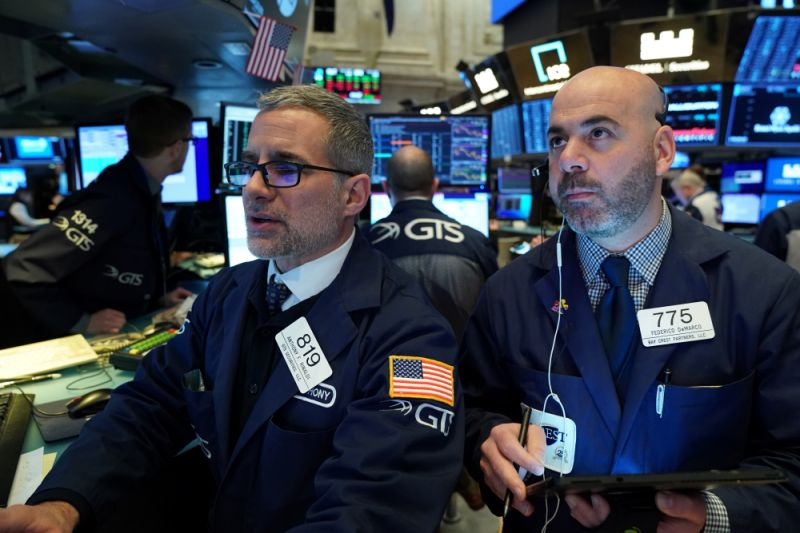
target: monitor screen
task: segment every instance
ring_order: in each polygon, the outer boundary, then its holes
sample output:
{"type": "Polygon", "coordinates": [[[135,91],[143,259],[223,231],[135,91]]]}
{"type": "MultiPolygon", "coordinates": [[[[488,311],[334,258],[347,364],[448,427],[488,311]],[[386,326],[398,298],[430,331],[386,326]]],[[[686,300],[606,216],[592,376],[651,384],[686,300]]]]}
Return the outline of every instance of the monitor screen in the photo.
{"type": "Polygon", "coordinates": [[[320,67],[305,67],[303,75],[304,83],[314,84],[340,96],[350,103],[357,104],[381,104],[381,73],[378,69],[355,68],[320,67]]]}
{"type": "MultiPolygon", "coordinates": [[[[433,200],[434,205],[443,212],[463,225],[469,226],[480,232],[485,236],[489,237],[489,222],[490,194],[485,192],[463,193],[440,193],[435,194],[433,200]]],[[[389,215],[392,209],[389,198],[385,193],[377,192],[372,192],[370,196],[370,223],[373,224],[389,215]]]]}
{"type": "Polygon", "coordinates": [[[730,193],[721,195],[722,211],[722,222],[727,223],[752,224],[757,224],[759,220],[761,205],[761,200],[759,195],[755,194],[733,194],[730,193]]]}
{"type": "Polygon", "coordinates": [[[27,186],[26,173],[24,168],[18,167],[0,167],[0,194],[7,195],[14,194],[18,188],[27,186]]]}
{"type": "Polygon", "coordinates": [[[669,103],[666,121],[672,128],[677,146],[706,146],[719,144],[720,117],[722,105],[722,84],[696,84],[690,85],[668,86],[664,87],[669,103]]]}
{"type": "Polygon", "coordinates": [[[682,169],[686,168],[690,166],[690,157],[688,153],[681,151],[676,150],[673,162],[670,168],[673,169],[682,169]]]}
{"type": "Polygon", "coordinates": [[[515,100],[516,89],[513,85],[512,77],[505,53],[501,52],[475,65],[472,71],[473,89],[482,106],[490,111],[507,106],[515,100]]]}
{"type": "MultiPolygon", "coordinates": [[[[222,164],[233,161],[242,160],[241,155],[246,147],[251,126],[253,121],[259,111],[258,107],[223,103],[221,107],[221,116],[223,147],[222,158],[222,164]]],[[[222,171],[224,177],[224,168],[222,171]]]]}
{"type": "Polygon", "coordinates": [[[498,191],[502,193],[531,193],[531,170],[529,166],[520,167],[502,166],[497,168],[498,191]]]}
{"type": "Polygon", "coordinates": [[[735,84],[734,87],[726,138],[726,144],[730,146],[800,146],[800,87],[796,85],[761,85],[735,84]]]}
{"type": "Polygon", "coordinates": [[[234,266],[241,263],[257,259],[249,250],[247,246],[247,235],[245,214],[241,195],[226,195],[224,198],[224,208],[226,235],[226,258],[228,266],[234,266]]]}
{"type": "Polygon", "coordinates": [[[762,221],[769,213],[790,203],[800,201],[800,193],[794,194],[764,193],[761,198],[761,206],[760,221],[762,221]]]}
{"type": "Polygon", "coordinates": [[[744,50],[735,77],[736,82],[745,82],[796,83],[800,82],[800,16],[759,16],[755,22],[744,50]]]}
{"type": "Polygon", "coordinates": [[[759,194],[763,192],[764,188],[765,165],[764,162],[754,161],[742,162],[726,163],[722,165],[720,184],[720,191],[723,193],[752,193],[759,194]]]}
{"type": "Polygon", "coordinates": [[[765,190],[769,192],[785,192],[800,193],[800,157],[779,157],[775,158],[769,158],[767,161],[765,190]]]}
{"type": "Polygon", "coordinates": [[[532,194],[512,194],[502,193],[497,195],[495,214],[496,219],[513,220],[523,220],[527,221],[529,219],[532,202],[532,194]]]}
{"type": "Polygon", "coordinates": [[[526,153],[548,153],[547,131],[552,99],[543,99],[526,101],[522,103],[523,125],[523,129],[526,153]]]}
{"type": "Polygon", "coordinates": [[[509,106],[493,111],[491,115],[492,125],[491,132],[492,136],[491,151],[492,158],[498,158],[515,155],[519,154],[523,152],[521,136],[521,129],[519,111],[517,104],[509,106]]]}
{"type": "Polygon", "coordinates": [[[55,158],[56,154],[53,145],[54,142],[58,142],[58,138],[35,136],[19,136],[13,138],[12,148],[9,159],[14,160],[51,160],[55,158]]]}
{"type": "MultiPolygon", "coordinates": [[[[209,133],[210,123],[209,119],[193,119],[192,124],[192,136],[196,139],[189,144],[187,156],[182,171],[167,177],[163,183],[162,198],[163,203],[191,203],[210,200],[211,190],[209,171],[209,133]]],[[[128,150],[127,135],[123,124],[119,124],[78,126],[76,131],[81,188],[87,187],[106,167],[119,161],[124,157],[128,150]]]]}
{"type": "Polygon", "coordinates": [[[396,149],[406,145],[414,145],[427,151],[432,157],[435,172],[441,186],[463,186],[483,188],[487,180],[487,167],[489,156],[489,117],[485,115],[474,115],[456,116],[452,115],[432,116],[410,115],[372,115],[368,117],[375,148],[375,160],[373,169],[372,182],[377,184],[385,179],[388,160],[396,149]]]}

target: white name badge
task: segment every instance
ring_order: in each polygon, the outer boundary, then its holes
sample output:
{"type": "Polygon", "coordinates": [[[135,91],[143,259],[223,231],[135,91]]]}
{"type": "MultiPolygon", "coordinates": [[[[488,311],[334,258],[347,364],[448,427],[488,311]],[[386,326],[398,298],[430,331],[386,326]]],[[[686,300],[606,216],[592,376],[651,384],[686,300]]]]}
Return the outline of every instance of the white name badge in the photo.
{"type": "Polygon", "coordinates": [[[301,317],[281,331],[276,335],[275,339],[292,376],[298,387],[300,393],[305,393],[319,384],[332,375],[332,370],[311,329],[305,317],[301,317]]]}
{"type": "Polygon", "coordinates": [[[576,424],[572,419],[558,415],[543,412],[532,408],[531,423],[540,426],[544,431],[546,443],[544,462],[546,468],[564,474],[568,474],[573,470],[576,445],[576,424]]]}
{"type": "Polygon", "coordinates": [[[702,301],[656,308],[643,309],[637,313],[637,317],[643,345],[649,347],[712,339],[716,336],[707,303],[702,301]]]}

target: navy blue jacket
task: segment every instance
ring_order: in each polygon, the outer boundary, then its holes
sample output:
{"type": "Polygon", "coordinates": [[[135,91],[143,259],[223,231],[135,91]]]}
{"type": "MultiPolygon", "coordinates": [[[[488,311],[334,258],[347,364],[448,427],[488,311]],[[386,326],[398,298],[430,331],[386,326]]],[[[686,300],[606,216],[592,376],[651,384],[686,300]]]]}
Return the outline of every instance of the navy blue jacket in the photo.
{"type": "Polygon", "coordinates": [[[456,349],[452,332],[442,317],[431,308],[419,284],[379,254],[359,234],[338,277],[321,293],[306,317],[334,372],[330,379],[301,396],[284,360],[278,362],[233,448],[229,444],[231,405],[234,385],[248,292],[256,279],[266,275],[267,261],[254,261],[220,272],[198,298],[183,332],[165,347],[148,356],[133,381],[118,388],[109,405],[84,428],[78,440],[67,450],[31,501],[66,498],[80,506],[87,501],[99,523],[114,510],[115,502],[124,496],[128,482],[153,470],[197,435],[218,483],[210,518],[210,530],[227,532],[282,531],[350,532],[355,531],[432,532],[439,522],[463,462],[463,416],[458,388],[454,406],[434,400],[389,398],[389,355],[425,356],[453,365],[456,349]],[[201,371],[206,391],[188,385],[192,369],[201,371]]]}
{"type": "MultiPolygon", "coordinates": [[[[800,524],[800,427],[791,414],[800,411],[800,275],[752,245],[712,229],[672,209],[673,232],[659,272],[644,305],[648,308],[707,301],[716,334],[714,339],[644,348],[637,328],[630,383],[620,405],[581,272],[573,231],[565,229],[561,239],[563,248],[563,296],[567,303],[554,352],[551,384],[578,428],[573,475],[642,472],[664,472],[773,466],[785,469],[791,477],[791,485],[715,489],[725,504],[733,531],[787,531],[800,524]],[[656,412],[656,389],[666,368],[671,369],[671,382],[667,387],[662,418],[656,412]]],[[[478,476],[479,446],[495,424],[520,420],[520,400],[540,410],[548,392],[547,365],[557,317],[558,281],[554,237],[504,268],[487,282],[464,336],[461,373],[467,408],[467,461],[478,476]]],[[[541,522],[544,506],[539,504],[533,518],[525,522],[517,512],[506,522],[509,530],[533,531],[532,526],[541,522]]],[[[563,503],[555,531],[578,528],[563,503]]],[[[547,412],[562,414],[551,400],[547,412]]]]}

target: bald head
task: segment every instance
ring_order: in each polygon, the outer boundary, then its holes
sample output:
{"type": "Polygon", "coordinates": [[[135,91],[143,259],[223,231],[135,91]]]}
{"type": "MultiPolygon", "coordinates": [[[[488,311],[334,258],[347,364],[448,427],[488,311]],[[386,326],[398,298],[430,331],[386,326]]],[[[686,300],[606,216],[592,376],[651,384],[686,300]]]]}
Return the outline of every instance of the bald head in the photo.
{"type": "Polygon", "coordinates": [[[430,155],[424,150],[412,145],[407,145],[394,152],[388,162],[387,171],[387,180],[390,193],[398,199],[410,196],[421,196],[432,197],[434,190],[434,169],[430,155]]]}

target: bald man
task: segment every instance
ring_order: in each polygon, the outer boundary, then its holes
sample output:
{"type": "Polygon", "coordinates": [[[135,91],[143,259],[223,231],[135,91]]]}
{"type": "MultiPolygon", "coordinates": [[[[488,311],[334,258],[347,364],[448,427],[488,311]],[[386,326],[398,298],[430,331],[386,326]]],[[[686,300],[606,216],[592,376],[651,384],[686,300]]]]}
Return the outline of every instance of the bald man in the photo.
{"type": "Polygon", "coordinates": [[[658,86],[646,76],[621,68],[597,67],[578,73],[560,89],[553,102],[548,130],[550,193],[566,219],[561,233],[503,269],[486,283],[466,330],[460,351],[467,408],[467,461],[483,485],[488,504],[499,515],[507,489],[513,494],[505,531],[537,531],[557,502],[530,497],[512,462],[545,476],[667,472],[776,466],[789,473],[790,483],[682,493],[659,492],[650,502],[652,509],[635,511],[631,505],[613,503],[601,496],[567,495],[550,527],[554,531],[583,531],[583,527],[617,531],[636,525],[643,531],[786,531],[800,523],[800,426],[785,415],[800,410],[800,275],[773,257],[672,209],[661,197],[661,182],[676,152],[672,131],[664,122],[665,103],[658,86]],[[521,401],[535,409],[525,449],[517,443],[521,401]]]}

